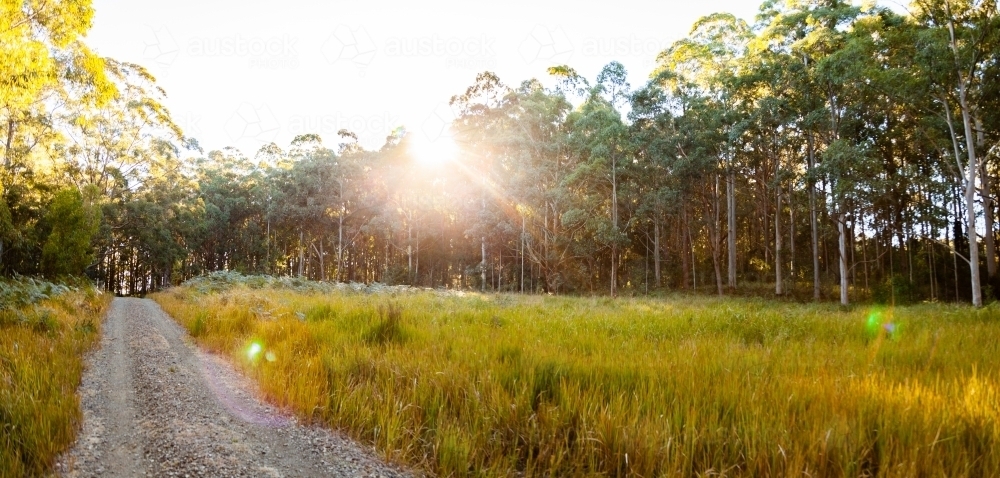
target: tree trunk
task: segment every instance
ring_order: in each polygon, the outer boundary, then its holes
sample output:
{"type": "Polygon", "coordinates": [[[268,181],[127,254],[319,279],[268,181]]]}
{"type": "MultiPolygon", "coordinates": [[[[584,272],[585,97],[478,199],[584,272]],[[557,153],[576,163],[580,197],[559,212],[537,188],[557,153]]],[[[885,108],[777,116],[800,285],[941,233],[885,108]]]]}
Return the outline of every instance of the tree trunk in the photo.
{"type": "Polygon", "coordinates": [[[848,292],[848,274],[847,249],[846,214],[841,211],[837,216],[837,221],[839,241],[839,259],[840,281],[840,299],[841,305],[849,305],[848,292]]]}
{"type": "Polygon", "coordinates": [[[498,256],[497,281],[496,290],[498,292],[502,291],[502,282],[503,260],[503,251],[501,247],[498,256]]]}
{"type": "Polygon", "coordinates": [[[682,209],[682,217],[679,234],[680,250],[680,255],[682,259],[682,288],[687,290],[690,279],[690,251],[688,247],[688,235],[687,212],[686,207],[682,209]]]}
{"type": "MultiPolygon", "coordinates": [[[[968,158],[967,171],[965,181],[966,223],[969,246],[970,277],[972,292],[972,302],[975,307],[982,307],[981,285],[979,264],[978,241],[976,230],[975,198],[976,186],[976,177],[979,167],[976,151],[975,138],[967,97],[967,84],[968,78],[964,77],[962,72],[959,72],[958,79],[959,94],[958,96],[965,134],[968,158]]],[[[950,45],[956,60],[960,57],[954,31],[954,23],[949,10],[948,26],[950,38],[950,45]]]]}
{"type": "Polygon", "coordinates": [[[524,257],[525,252],[526,230],[526,223],[525,218],[522,214],[522,224],[521,239],[520,243],[521,247],[520,260],[520,292],[523,294],[525,290],[524,257]]]}
{"type": "Polygon", "coordinates": [[[776,190],[776,207],[774,219],[775,245],[774,253],[775,275],[775,294],[780,297],[784,292],[784,287],[782,273],[782,248],[781,213],[781,188],[779,184],[776,190]]]}
{"type": "Polygon", "coordinates": [[[408,281],[410,285],[413,285],[414,280],[413,273],[413,258],[412,235],[412,226],[409,224],[407,224],[407,246],[408,276],[408,281]]]}
{"type": "Polygon", "coordinates": [[[723,285],[721,273],[721,224],[721,209],[719,189],[720,176],[716,173],[714,185],[712,189],[712,214],[710,232],[711,251],[718,295],[723,295],[723,285]]]}
{"type": "Polygon", "coordinates": [[[340,282],[343,277],[343,227],[343,217],[345,212],[343,204],[338,219],[338,231],[337,262],[337,278],[336,282],[340,282]]]}
{"type": "Polygon", "coordinates": [[[735,187],[735,175],[731,169],[727,176],[727,243],[728,282],[729,289],[735,289],[737,286],[736,269],[736,212],[735,187]]]}
{"type": "MultiPolygon", "coordinates": [[[[985,232],[984,236],[987,272],[988,278],[991,282],[995,279],[997,272],[997,262],[995,238],[994,232],[995,222],[995,215],[994,203],[992,195],[992,178],[988,170],[987,155],[983,159],[981,167],[981,188],[980,195],[983,203],[985,232]]],[[[975,124],[977,132],[977,146],[979,151],[985,151],[985,134],[981,119],[977,117],[975,120],[975,124]]]]}
{"type": "Polygon", "coordinates": [[[796,258],[795,241],[796,232],[795,213],[795,208],[792,199],[793,185],[789,184],[788,196],[789,216],[789,254],[790,258],[789,277],[794,288],[796,280],[796,266],[795,262],[796,258]]]}
{"type": "Polygon", "coordinates": [[[612,297],[617,297],[617,291],[618,246],[618,205],[617,188],[616,161],[612,157],[612,213],[613,233],[611,273],[611,287],[610,291],[612,297]]]}
{"type": "Polygon", "coordinates": [[[304,273],[304,261],[305,263],[304,254],[305,249],[304,242],[304,233],[300,227],[299,248],[298,277],[302,277],[304,273]]]}
{"type": "MultiPolygon", "coordinates": [[[[813,271],[813,294],[814,300],[820,300],[821,295],[818,227],[817,214],[815,181],[811,179],[809,187],[810,221],[813,271]]],[[[808,135],[808,165],[810,172],[814,171],[815,163],[814,141],[811,129],[808,135]]]]}
{"type": "Polygon", "coordinates": [[[320,264],[320,278],[324,283],[327,279],[325,265],[325,256],[323,246],[323,241],[322,238],[319,242],[319,250],[318,252],[320,264]]]}
{"type": "Polygon", "coordinates": [[[660,241],[660,231],[659,214],[654,212],[654,267],[655,285],[657,289],[661,287],[661,272],[660,241]]]}

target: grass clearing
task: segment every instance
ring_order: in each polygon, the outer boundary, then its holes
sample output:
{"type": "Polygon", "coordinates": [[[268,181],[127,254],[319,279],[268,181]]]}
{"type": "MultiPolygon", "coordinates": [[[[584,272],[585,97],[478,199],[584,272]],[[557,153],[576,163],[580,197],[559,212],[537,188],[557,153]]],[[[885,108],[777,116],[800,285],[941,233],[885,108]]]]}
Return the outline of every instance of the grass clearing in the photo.
{"type": "Polygon", "coordinates": [[[83,354],[98,340],[102,317],[111,300],[110,295],[100,295],[91,288],[77,289],[31,280],[0,283],[0,417],[0,477],[37,476],[49,472],[57,455],[73,443],[82,416],[76,390],[79,385],[84,367],[83,354]]]}
{"type": "Polygon", "coordinates": [[[710,476],[1000,476],[1000,333],[1000,309],[931,304],[894,308],[870,307],[844,311],[837,306],[680,296],[663,299],[625,299],[396,292],[383,294],[302,291],[236,286],[205,291],[181,287],[153,296],[207,348],[231,356],[259,382],[272,401],[373,444],[388,457],[446,476],[710,476]]]}

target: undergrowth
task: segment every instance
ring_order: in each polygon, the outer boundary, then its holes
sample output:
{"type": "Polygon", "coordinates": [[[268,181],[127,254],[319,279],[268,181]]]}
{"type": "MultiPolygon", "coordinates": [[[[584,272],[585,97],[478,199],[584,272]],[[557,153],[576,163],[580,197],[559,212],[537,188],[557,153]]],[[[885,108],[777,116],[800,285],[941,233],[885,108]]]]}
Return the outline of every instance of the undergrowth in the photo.
{"type": "Polygon", "coordinates": [[[219,292],[182,287],[153,296],[166,310],[196,334],[200,345],[232,357],[255,379],[274,402],[376,446],[385,456],[443,476],[1000,476],[1000,360],[1000,309],[934,304],[843,309],[836,305],[682,296],[653,299],[579,298],[468,294],[464,296],[432,291],[376,294],[339,290],[316,292],[235,285],[219,292]]]}
{"type": "Polygon", "coordinates": [[[0,477],[38,476],[49,472],[57,455],[71,445],[82,418],[76,393],[83,372],[83,355],[95,342],[99,335],[101,319],[112,298],[89,287],[72,287],[31,279],[0,282],[0,429],[0,477]]]}

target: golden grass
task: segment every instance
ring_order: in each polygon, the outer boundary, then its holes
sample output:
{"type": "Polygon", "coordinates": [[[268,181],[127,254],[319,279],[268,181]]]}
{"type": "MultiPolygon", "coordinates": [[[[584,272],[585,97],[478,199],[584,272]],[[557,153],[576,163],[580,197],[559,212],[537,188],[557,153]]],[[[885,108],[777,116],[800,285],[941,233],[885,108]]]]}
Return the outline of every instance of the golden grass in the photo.
{"type": "Polygon", "coordinates": [[[258,380],[272,401],[373,444],[388,457],[445,476],[1000,476],[1000,359],[1000,309],[937,305],[844,311],[835,306],[764,302],[758,300],[676,297],[660,300],[466,295],[459,297],[432,292],[395,295],[334,293],[324,294],[240,288],[203,295],[182,287],[153,297],[208,349],[229,355],[258,380]]]}
{"type": "Polygon", "coordinates": [[[67,292],[31,305],[0,309],[0,427],[0,477],[33,476],[48,473],[58,454],[72,444],[80,424],[81,414],[76,390],[79,385],[84,367],[83,354],[98,340],[101,319],[111,300],[109,295],[99,295],[92,290],[67,292]]]}

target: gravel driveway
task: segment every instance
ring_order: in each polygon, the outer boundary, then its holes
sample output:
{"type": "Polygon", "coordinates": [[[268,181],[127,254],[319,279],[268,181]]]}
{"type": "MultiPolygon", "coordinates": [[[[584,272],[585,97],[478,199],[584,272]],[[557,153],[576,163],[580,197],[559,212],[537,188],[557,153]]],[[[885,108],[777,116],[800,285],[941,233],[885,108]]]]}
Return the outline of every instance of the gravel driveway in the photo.
{"type": "Polygon", "coordinates": [[[155,302],[147,299],[119,298],[113,301],[104,325],[101,348],[90,355],[80,391],[84,417],[83,428],[74,447],[61,458],[55,469],[64,476],[76,477],[105,476],[262,476],[266,477],[333,476],[410,476],[407,472],[381,462],[370,450],[336,433],[313,426],[306,426],[258,399],[253,384],[238,373],[226,361],[196,349],[185,331],[166,315],[155,302]]]}

